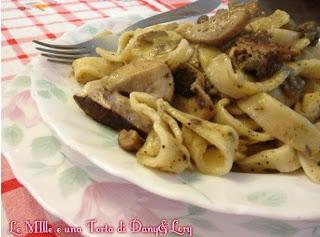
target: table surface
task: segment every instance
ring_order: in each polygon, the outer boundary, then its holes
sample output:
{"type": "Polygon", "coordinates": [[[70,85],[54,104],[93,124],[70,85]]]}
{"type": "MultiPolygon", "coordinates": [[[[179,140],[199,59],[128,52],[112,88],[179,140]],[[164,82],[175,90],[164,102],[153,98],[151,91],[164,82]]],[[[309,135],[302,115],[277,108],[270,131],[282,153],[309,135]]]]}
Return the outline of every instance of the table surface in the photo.
{"type": "MultiPolygon", "coordinates": [[[[33,39],[42,40],[54,39],[61,36],[65,32],[84,24],[90,22],[103,18],[107,18],[116,14],[133,10],[162,12],[182,6],[192,0],[125,0],[121,1],[117,0],[91,0],[87,1],[81,0],[44,0],[40,1],[28,0],[21,1],[17,0],[2,0],[2,21],[1,25],[2,35],[2,81],[10,80],[38,55],[32,42],[33,39]]],[[[12,220],[48,220],[50,225],[58,225],[62,226],[66,225],[65,223],[44,210],[40,205],[22,185],[18,181],[13,174],[3,154],[1,157],[1,172],[2,224],[1,236],[10,236],[8,233],[8,223],[12,220]]],[[[41,234],[36,236],[79,236],[75,234],[41,234]]],[[[28,234],[32,236],[37,234],[28,234]]]]}

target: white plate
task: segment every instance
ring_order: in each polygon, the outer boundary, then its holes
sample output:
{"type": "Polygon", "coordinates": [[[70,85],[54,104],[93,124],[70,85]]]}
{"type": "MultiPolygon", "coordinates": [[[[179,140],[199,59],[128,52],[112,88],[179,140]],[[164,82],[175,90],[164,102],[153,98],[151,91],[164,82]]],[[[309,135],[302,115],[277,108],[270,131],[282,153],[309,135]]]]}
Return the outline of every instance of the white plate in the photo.
{"type": "MultiPolygon", "coordinates": [[[[16,177],[31,193],[40,204],[50,212],[72,226],[80,227],[84,235],[101,237],[112,234],[91,234],[86,225],[86,220],[93,218],[97,220],[99,225],[107,224],[116,227],[120,219],[129,227],[132,218],[138,218],[145,225],[151,224],[157,227],[164,218],[169,224],[174,217],[180,221],[179,225],[187,225],[193,228],[193,236],[200,237],[216,235],[226,237],[243,237],[252,236],[267,237],[290,236],[295,237],[316,236],[320,234],[320,220],[306,221],[282,221],[256,217],[231,215],[216,213],[190,205],[174,201],[157,196],[123,180],[107,174],[89,162],[79,154],[72,151],[58,141],[42,121],[30,93],[30,66],[23,73],[17,76],[14,80],[3,82],[2,89],[2,149],[16,177]]],[[[111,236],[138,237],[155,236],[155,234],[144,235],[127,230],[126,233],[111,236]]],[[[175,237],[179,235],[173,234],[173,229],[168,227],[168,234],[161,236],[175,237]]],[[[50,217],[50,221],[53,226],[56,218],[50,217]]],[[[3,233],[7,232],[7,226],[3,225],[3,233]]]]}
{"type": "MultiPolygon", "coordinates": [[[[244,214],[285,219],[307,219],[320,218],[320,186],[312,183],[301,172],[293,175],[277,174],[251,174],[231,173],[223,177],[208,176],[196,173],[190,173],[186,172],[180,175],[172,175],[145,168],[138,164],[133,156],[120,149],[117,144],[117,133],[106,127],[97,123],[85,115],[73,100],[72,96],[81,89],[76,83],[68,79],[71,72],[70,66],[49,63],[43,57],[34,63],[32,75],[32,92],[44,121],[52,128],[63,142],[85,156],[94,164],[109,173],[125,179],[153,193],[172,199],[182,201],[212,210],[227,213],[244,214]]],[[[121,28],[135,20],[137,15],[131,13],[124,16],[110,18],[106,20],[83,26],[64,35],[58,42],[63,43],[75,43],[91,37],[99,31],[107,29],[112,31],[121,28]]]]}

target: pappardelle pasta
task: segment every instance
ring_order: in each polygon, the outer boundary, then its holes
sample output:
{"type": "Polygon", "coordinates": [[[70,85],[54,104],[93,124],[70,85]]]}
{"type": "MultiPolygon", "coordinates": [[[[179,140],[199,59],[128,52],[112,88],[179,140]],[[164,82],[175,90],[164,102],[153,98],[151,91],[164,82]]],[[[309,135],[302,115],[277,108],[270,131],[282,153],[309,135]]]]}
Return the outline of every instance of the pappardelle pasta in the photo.
{"type": "Polygon", "coordinates": [[[212,17],[203,16],[195,23],[190,22],[162,24],[123,33],[120,37],[118,52],[110,52],[100,48],[95,49],[101,57],[86,57],[75,60],[73,64],[74,78],[83,85],[82,91],[74,95],[74,99],[87,115],[99,122],[120,131],[118,141],[121,148],[136,154],[137,161],[144,166],[169,172],[178,173],[188,169],[211,175],[223,176],[232,171],[239,172],[267,173],[274,172],[289,173],[301,169],[315,184],[320,182],[320,29],[315,22],[295,23],[285,11],[277,10],[272,15],[264,15],[255,1],[240,5],[234,4],[226,10],[220,10],[212,17]]]}

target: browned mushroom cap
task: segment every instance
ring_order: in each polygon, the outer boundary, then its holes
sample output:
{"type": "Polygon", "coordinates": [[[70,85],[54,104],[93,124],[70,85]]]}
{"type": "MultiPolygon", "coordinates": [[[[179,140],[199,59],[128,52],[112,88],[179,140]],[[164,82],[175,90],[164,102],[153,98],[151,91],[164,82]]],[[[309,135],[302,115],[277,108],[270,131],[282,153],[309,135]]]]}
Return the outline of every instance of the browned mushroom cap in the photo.
{"type": "Polygon", "coordinates": [[[124,129],[120,131],[118,138],[118,143],[121,148],[127,151],[131,152],[135,152],[139,150],[142,146],[144,142],[144,140],[140,136],[135,130],[131,129],[128,131],[124,129]]]}
{"type": "Polygon", "coordinates": [[[185,38],[193,42],[197,42],[209,44],[217,46],[224,43],[235,36],[242,31],[242,30],[249,21],[250,19],[250,15],[249,11],[245,8],[239,8],[241,7],[230,10],[224,10],[218,11],[216,15],[210,18],[211,19],[200,24],[194,24],[193,26],[186,29],[185,32],[181,32],[185,38]]]}

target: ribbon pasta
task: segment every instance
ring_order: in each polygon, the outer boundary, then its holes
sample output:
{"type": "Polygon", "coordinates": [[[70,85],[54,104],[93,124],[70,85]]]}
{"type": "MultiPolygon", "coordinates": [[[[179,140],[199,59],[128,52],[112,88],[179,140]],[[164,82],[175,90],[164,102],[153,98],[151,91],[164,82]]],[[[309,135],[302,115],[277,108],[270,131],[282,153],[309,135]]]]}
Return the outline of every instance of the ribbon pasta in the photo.
{"type": "Polygon", "coordinates": [[[308,93],[306,93],[303,97],[302,102],[300,102],[295,105],[295,109],[298,113],[302,115],[308,119],[312,122],[315,122],[320,116],[320,91],[316,91],[318,92],[308,93]]]}
{"type": "Polygon", "coordinates": [[[211,60],[208,66],[204,68],[204,70],[207,76],[209,81],[220,91],[230,97],[237,99],[245,97],[256,94],[262,92],[268,92],[282,84],[289,75],[290,71],[291,70],[283,68],[268,80],[261,82],[254,82],[246,75],[241,71],[234,72],[231,62],[230,58],[225,54],[220,54],[211,60]]]}
{"type": "Polygon", "coordinates": [[[132,92],[130,95],[130,103],[132,108],[137,112],[143,114],[148,117],[153,121],[153,130],[149,134],[142,148],[137,153],[137,160],[143,165],[154,168],[157,168],[164,171],[181,172],[191,166],[190,161],[190,156],[187,148],[182,143],[182,137],[180,129],[175,120],[169,117],[165,114],[156,112],[156,98],[146,93],[138,92],[132,92]]]}
{"type": "Polygon", "coordinates": [[[273,28],[268,31],[271,36],[271,40],[275,43],[282,46],[289,47],[294,52],[298,53],[300,52],[307,47],[311,43],[309,39],[307,38],[300,38],[300,36],[298,32],[284,29],[277,28],[273,28]]]}
{"type": "MultiPolygon", "coordinates": [[[[223,175],[227,173],[231,170],[236,151],[238,144],[238,136],[235,130],[230,126],[213,123],[199,118],[195,116],[182,112],[176,109],[171,106],[166,102],[159,98],[159,103],[162,109],[185,126],[187,128],[191,130],[210,144],[216,146],[210,150],[210,154],[211,160],[207,163],[211,163],[211,167],[207,167],[211,174],[219,175],[223,175]]],[[[199,163],[199,157],[192,157],[195,161],[199,163]]],[[[187,138],[186,144],[188,144],[188,140],[187,138]]],[[[210,159],[208,156],[206,160],[210,159]]]]}
{"type": "Polygon", "coordinates": [[[216,110],[215,121],[220,124],[225,124],[231,126],[237,131],[240,136],[244,136],[249,139],[253,141],[261,142],[271,140],[275,139],[267,133],[263,133],[257,132],[250,128],[239,120],[234,117],[226,110],[225,106],[227,106],[230,102],[230,100],[226,98],[219,100],[216,106],[216,110]]]}
{"type": "Polygon", "coordinates": [[[182,38],[179,34],[172,30],[164,30],[167,28],[156,25],[157,26],[150,27],[143,29],[139,29],[134,32],[125,33],[124,35],[120,37],[120,46],[117,53],[109,52],[100,48],[97,48],[97,54],[109,61],[116,62],[126,62],[128,63],[134,60],[155,60],[167,63],[171,69],[174,69],[181,64],[187,62],[192,57],[194,50],[187,40],[182,38]]]}
{"type": "Polygon", "coordinates": [[[277,170],[280,172],[291,172],[296,170],[300,168],[301,166],[296,153],[294,149],[287,145],[284,145],[278,148],[266,150],[259,152],[253,155],[240,160],[236,163],[241,167],[241,169],[247,172],[262,172],[267,169],[277,170]]]}
{"type": "Polygon", "coordinates": [[[121,63],[115,63],[107,61],[100,57],[85,57],[77,59],[73,62],[72,67],[74,72],[74,76],[75,80],[82,84],[84,84],[90,81],[100,79],[107,75],[111,74],[111,73],[122,65],[121,63]]]}
{"type": "Polygon", "coordinates": [[[318,155],[315,157],[314,157],[311,159],[303,154],[299,153],[299,161],[303,169],[306,174],[313,182],[318,183],[320,184],[320,155],[318,155]]]}
{"type": "MultiPolygon", "coordinates": [[[[229,48],[244,42],[235,38],[228,38],[222,46],[200,41],[191,42],[183,37],[183,32],[195,24],[189,23],[158,25],[123,33],[120,37],[117,52],[111,52],[97,47],[96,52],[101,57],[86,57],[75,60],[73,64],[74,77],[79,83],[84,84],[90,81],[97,80],[84,86],[84,91],[94,98],[103,96],[103,89],[99,95],[94,95],[96,87],[104,85],[105,90],[113,91],[112,83],[119,84],[122,73],[110,74],[125,65],[129,65],[132,71],[138,69],[137,64],[143,62],[139,69],[152,68],[147,62],[161,62],[172,77],[170,82],[171,90],[175,86],[175,93],[172,100],[162,94],[156,97],[152,91],[166,90],[168,83],[147,82],[142,75],[138,81],[132,79],[130,89],[114,93],[127,92],[120,96],[129,101],[131,109],[136,113],[148,117],[152,124],[152,129],[147,135],[144,143],[136,153],[137,161],[144,166],[168,172],[179,173],[189,169],[195,169],[205,174],[220,176],[228,174],[233,168],[245,172],[259,173],[273,171],[288,173],[301,169],[315,184],[320,182],[320,42],[315,45],[314,40],[298,31],[285,29],[290,20],[289,14],[277,9],[272,15],[254,18],[244,27],[242,33],[256,36],[261,31],[271,38],[261,42],[264,47],[255,58],[255,39],[249,42],[251,48],[243,55],[241,50],[247,51],[246,45],[239,49],[240,54],[228,54],[229,48]],[[269,78],[255,78],[252,68],[260,64],[259,60],[274,49],[290,54],[286,59],[274,58],[282,61],[273,68],[269,78]],[[256,63],[248,68],[237,66],[234,60],[237,56],[251,58],[256,63]],[[188,86],[187,93],[177,93],[177,87],[188,86]],[[291,96],[299,86],[304,88],[295,96],[291,96]],[[182,74],[186,71],[191,72],[191,76],[182,74]],[[268,43],[275,47],[268,48],[268,43]],[[185,80],[180,83],[176,80],[185,80]]],[[[127,81],[123,79],[123,87],[128,86],[127,81]]]]}
{"type": "Polygon", "coordinates": [[[261,17],[256,19],[251,22],[246,26],[246,30],[250,31],[254,31],[256,32],[262,30],[266,30],[270,29],[279,28],[285,25],[290,22],[290,17],[288,13],[284,11],[280,10],[276,10],[272,15],[265,17],[261,17]]]}
{"type": "Polygon", "coordinates": [[[311,122],[288,107],[284,105],[266,93],[261,93],[245,99],[243,99],[238,101],[239,107],[261,126],[267,133],[285,143],[289,145],[297,150],[310,156],[314,155],[320,152],[320,132],[311,122]],[[274,118],[276,113],[276,119],[274,118]]]}
{"type": "Polygon", "coordinates": [[[289,64],[290,67],[294,69],[295,73],[304,77],[308,79],[319,80],[320,80],[320,60],[318,59],[311,59],[307,60],[300,60],[289,64]]]}

